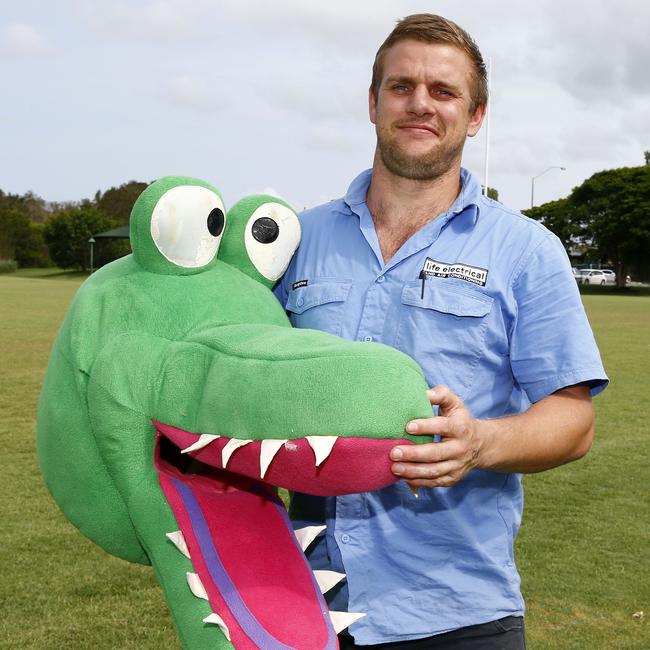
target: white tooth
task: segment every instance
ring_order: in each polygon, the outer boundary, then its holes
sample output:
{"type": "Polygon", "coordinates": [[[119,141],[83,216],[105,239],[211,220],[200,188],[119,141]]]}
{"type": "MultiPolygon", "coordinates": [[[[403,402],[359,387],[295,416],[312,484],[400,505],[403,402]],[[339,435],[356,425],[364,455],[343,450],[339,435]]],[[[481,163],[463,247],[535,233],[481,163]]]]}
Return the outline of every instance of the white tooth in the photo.
{"type": "Polygon", "coordinates": [[[253,441],[249,440],[231,438],[222,449],[222,467],[225,469],[230,458],[234,451],[239,448],[253,441]]]}
{"type": "Polygon", "coordinates": [[[188,447],[182,450],[181,449],[181,453],[186,453],[200,449],[206,446],[221,436],[217,435],[207,434],[201,434],[198,440],[188,447]]]}
{"type": "Polygon", "coordinates": [[[325,524],[320,526],[307,526],[293,531],[303,551],[305,551],[321,532],[322,533],[326,528],[325,524]]]}
{"type": "Polygon", "coordinates": [[[322,593],[324,594],[346,577],[346,574],[328,570],[314,570],[314,575],[322,593]]]}
{"type": "Polygon", "coordinates": [[[319,466],[329,455],[334,445],[338,439],[338,436],[307,436],[306,439],[314,452],[316,466],[319,466]]]}
{"type": "Polygon", "coordinates": [[[282,440],[274,439],[266,439],[261,442],[260,461],[260,477],[263,479],[272,460],[279,450],[287,441],[286,439],[282,440]]]}
{"type": "Polygon", "coordinates": [[[335,631],[337,634],[367,614],[363,613],[343,612],[331,611],[329,613],[331,621],[335,631]]]}
{"type": "Polygon", "coordinates": [[[205,589],[199,576],[195,573],[187,572],[186,575],[188,584],[194,596],[201,599],[208,600],[208,595],[205,589]]]}
{"type": "Polygon", "coordinates": [[[211,613],[210,615],[203,619],[203,623],[215,624],[221,629],[228,641],[232,640],[231,639],[230,634],[228,628],[223,620],[219,615],[215,613],[211,613]]]}
{"type": "Polygon", "coordinates": [[[171,541],[184,556],[191,560],[190,555],[183,535],[181,531],[173,531],[175,532],[166,533],[166,537],[171,541]]]}

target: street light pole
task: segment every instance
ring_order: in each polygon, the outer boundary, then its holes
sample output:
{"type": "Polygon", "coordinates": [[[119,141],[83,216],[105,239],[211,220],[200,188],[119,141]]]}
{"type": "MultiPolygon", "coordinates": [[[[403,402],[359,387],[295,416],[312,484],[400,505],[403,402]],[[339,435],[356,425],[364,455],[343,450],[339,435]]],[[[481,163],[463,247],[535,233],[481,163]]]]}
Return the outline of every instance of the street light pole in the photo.
{"type": "Polygon", "coordinates": [[[488,176],[489,166],[490,127],[490,122],[492,106],[491,101],[491,89],[492,67],[492,57],[489,57],[488,62],[487,74],[488,96],[486,108],[485,157],[484,182],[483,194],[487,196],[489,185],[489,180],[488,176]]]}
{"type": "Polygon", "coordinates": [[[90,273],[92,274],[94,271],[94,245],[96,240],[91,236],[88,241],[90,245],[90,273]]]}
{"type": "Polygon", "coordinates": [[[554,169],[559,169],[565,172],[566,168],[562,166],[551,166],[539,174],[531,178],[531,208],[535,207],[534,206],[534,188],[535,180],[541,176],[554,169]]]}

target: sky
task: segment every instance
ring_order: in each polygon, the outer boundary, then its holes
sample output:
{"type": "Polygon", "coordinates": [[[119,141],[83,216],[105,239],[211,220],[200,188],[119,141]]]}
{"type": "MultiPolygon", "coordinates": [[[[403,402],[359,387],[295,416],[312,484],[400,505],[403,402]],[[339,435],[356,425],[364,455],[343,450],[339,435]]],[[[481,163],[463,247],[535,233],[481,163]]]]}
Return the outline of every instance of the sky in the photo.
{"type": "MultiPolygon", "coordinates": [[[[303,209],[343,195],[352,179],[371,164],[375,144],[374,126],[368,121],[367,92],[375,51],[400,17],[426,11],[441,14],[457,22],[473,36],[491,66],[489,185],[498,189],[500,201],[517,210],[531,207],[531,179],[541,174],[535,181],[535,205],[561,198],[598,170],[644,164],[643,152],[650,148],[650,3],[646,0],[558,0],[514,1],[327,0],[60,0],[56,2],[0,0],[0,72],[4,89],[0,103],[0,189],[17,194],[31,191],[49,201],[80,200],[130,180],[150,181],[165,175],[187,175],[204,179],[219,188],[227,206],[249,193],[270,192],[303,209]]],[[[462,163],[484,180],[486,125],[467,145],[462,163]]]]}

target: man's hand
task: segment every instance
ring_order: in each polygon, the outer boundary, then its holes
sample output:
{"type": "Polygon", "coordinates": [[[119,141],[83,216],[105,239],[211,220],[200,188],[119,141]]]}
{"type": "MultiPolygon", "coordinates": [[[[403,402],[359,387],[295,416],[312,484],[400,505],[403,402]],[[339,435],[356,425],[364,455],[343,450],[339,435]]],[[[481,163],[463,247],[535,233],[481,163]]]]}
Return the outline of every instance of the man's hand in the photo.
{"type": "Polygon", "coordinates": [[[426,392],[432,404],[439,406],[438,417],[413,420],[408,423],[405,428],[408,433],[416,435],[440,435],[442,442],[417,445],[398,446],[393,449],[390,456],[393,461],[400,461],[393,464],[392,470],[394,474],[403,478],[413,487],[448,487],[460,481],[477,463],[480,453],[481,443],[478,432],[477,420],[473,419],[460,398],[444,386],[437,386],[426,392]]]}
{"type": "Polygon", "coordinates": [[[439,406],[439,416],[411,421],[405,426],[406,432],[417,435],[440,435],[442,442],[418,445],[396,446],[391,450],[392,470],[395,475],[406,480],[412,487],[448,487],[458,482],[473,468],[489,469],[493,471],[527,473],[542,471],[580,458],[586,454],[591,446],[594,434],[594,413],[588,386],[580,384],[561,389],[532,405],[525,413],[491,420],[481,420],[473,418],[459,397],[443,386],[437,386],[427,392],[432,404],[439,406]]]}

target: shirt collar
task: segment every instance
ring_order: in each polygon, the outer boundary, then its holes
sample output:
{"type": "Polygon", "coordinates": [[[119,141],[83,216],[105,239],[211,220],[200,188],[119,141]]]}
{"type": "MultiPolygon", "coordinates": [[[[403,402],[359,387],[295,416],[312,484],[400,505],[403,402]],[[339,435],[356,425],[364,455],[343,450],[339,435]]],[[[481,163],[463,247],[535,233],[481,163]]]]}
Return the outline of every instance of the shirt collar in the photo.
{"type": "MultiPolygon", "coordinates": [[[[474,223],[476,222],[480,208],[481,186],[476,177],[470,172],[462,167],[460,171],[461,181],[461,190],[457,198],[447,212],[450,218],[470,207],[475,207],[472,213],[474,223]]],[[[372,178],[372,169],[367,169],[357,176],[350,185],[346,194],[343,199],[353,213],[358,214],[358,209],[355,210],[355,207],[365,204],[367,192],[372,178]]]]}

